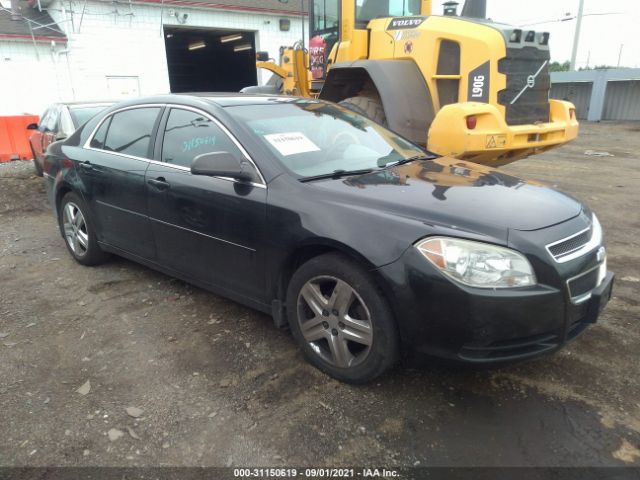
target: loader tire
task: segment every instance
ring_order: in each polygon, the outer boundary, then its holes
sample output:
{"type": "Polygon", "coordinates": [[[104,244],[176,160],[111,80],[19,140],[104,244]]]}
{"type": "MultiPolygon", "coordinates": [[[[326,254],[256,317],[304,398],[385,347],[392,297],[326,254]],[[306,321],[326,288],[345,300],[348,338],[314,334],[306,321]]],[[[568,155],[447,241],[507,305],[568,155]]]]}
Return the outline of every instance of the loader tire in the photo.
{"type": "Polygon", "coordinates": [[[338,103],[340,105],[353,111],[383,126],[387,126],[386,116],[380,99],[375,97],[361,96],[357,96],[355,97],[350,97],[338,103]]]}

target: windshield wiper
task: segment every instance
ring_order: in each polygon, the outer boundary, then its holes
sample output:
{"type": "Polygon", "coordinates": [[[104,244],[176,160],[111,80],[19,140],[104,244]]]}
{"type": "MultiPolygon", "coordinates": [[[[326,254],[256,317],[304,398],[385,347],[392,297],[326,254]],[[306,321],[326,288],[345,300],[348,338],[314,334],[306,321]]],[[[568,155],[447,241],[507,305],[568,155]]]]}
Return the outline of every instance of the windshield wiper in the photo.
{"type": "Polygon", "coordinates": [[[422,160],[431,160],[438,157],[436,155],[428,154],[421,154],[417,155],[391,163],[387,164],[384,168],[398,166],[410,163],[415,161],[422,160]]]}
{"type": "Polygon", "coordinates": [[[328,179],[337,179],[348,176],[361,175],[373,172],[375,169],[370,169],[348,170],[340,169],[334,171],[330,173],[312,176],[306,177],[300,179],[301,182],[308,182],[317,180],[328,179]]]}

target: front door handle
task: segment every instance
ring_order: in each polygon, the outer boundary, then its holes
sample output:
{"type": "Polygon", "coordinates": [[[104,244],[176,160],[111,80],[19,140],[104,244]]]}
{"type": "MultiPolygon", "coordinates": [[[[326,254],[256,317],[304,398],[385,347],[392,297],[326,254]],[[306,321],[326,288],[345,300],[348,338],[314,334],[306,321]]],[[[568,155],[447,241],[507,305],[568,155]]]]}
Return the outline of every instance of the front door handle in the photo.
{"type": "Polygon", "coordinates": [[[93,171],[94,169],[93,165],[88,161],[86,161],[79,164],[80,168],[87,171],[93,171]]]}
{"type": "Polygon", "coordinates": [[[159,178],[146,180],[148,184],[154,187],[158,190],[162,191],[166,190],[170,188],[170,184],[162,177],[157,177],[159,178]]]}

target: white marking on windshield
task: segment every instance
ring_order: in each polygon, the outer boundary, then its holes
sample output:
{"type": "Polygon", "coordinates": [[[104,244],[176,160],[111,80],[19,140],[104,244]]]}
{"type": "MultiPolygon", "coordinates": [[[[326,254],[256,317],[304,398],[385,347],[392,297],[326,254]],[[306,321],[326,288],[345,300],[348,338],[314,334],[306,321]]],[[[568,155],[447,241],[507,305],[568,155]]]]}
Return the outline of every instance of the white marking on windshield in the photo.
{"type": "Polygon", "coordinates": [[[320,148],[301,132],[289,132],[285,133],[281,133],[264,135],[264,137],[272,146],[276,148],[281,155],[286,156],[317,151],[320,151],[320,148]]]}

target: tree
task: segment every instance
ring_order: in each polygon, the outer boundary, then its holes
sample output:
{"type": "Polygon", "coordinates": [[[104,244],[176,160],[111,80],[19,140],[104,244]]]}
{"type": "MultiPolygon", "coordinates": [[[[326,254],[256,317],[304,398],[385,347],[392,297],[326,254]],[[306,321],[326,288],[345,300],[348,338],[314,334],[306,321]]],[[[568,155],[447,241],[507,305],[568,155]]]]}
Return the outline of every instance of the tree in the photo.
{"type": "Polygon", "coordinates": [[[616,67],[607,65],[597,65],[594,67],[589,67],[591,66],[583,67],[579,68],[580,71],[589,70],[605,70],[618,68],[620,67],[616,67]]]}
{"type": "Polygon", "coordinates": [[[551,63],[550,62],[549,68],[550,72],[556,72],[569,71],[570,69],[570,62],[566,61],[562,64],[556,61],[551,63]]]}

